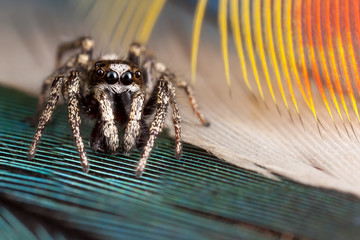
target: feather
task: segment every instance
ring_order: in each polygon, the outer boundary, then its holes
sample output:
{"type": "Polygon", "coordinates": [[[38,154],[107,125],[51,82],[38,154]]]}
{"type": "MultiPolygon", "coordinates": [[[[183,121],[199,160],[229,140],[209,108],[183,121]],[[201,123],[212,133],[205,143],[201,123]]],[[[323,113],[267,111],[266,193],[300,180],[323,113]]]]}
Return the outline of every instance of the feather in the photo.
{"type": "MultiPolygon", "coordinates": [[[[208,128],[201,127],[187,104],[185,95],[179,94],[180,110],[183,120],[183,139],[201,149],[185,143],[183,160],[173,159],[173,140],[166,134],[161,138],[150,160],[148,169],[140,180],[132,175],[140,153],[131,156],[95,154],[88,149],[92,168],[90,174],[82,174],[64,110],[60,108],[55,114],[53,123],[46,132],[35,161],[28,161],[25,156],[34,130],[24,119],[32,115],[37,99],[6,88],[0,88],[0,149],[0,195],[2,228],[10,233],[17,227],[30,236],[39,237],[38,233],[21,216],[33,216],[50,235],[54,234],[53,225],[61,225],[60,233],[67,237],[89,238],[165,238],[227,239],[242,238],[249,239],[278,237],[283,234],[326,239],[340,237],[350,238],[358,235],[358,219],[360,215],[359,190],[360,176],[357,102],[358,95],[353,86],[359,87],[357,76],[358,70],[358,1],[347,2],[342,6],[339,1],[267,1],[230,1],[230,22],[223,15],[220,22],[226,21],[232,24],[234,43],[227,39],[226,26],[222,26],[220,35],[215,21],[218,8],[205,12],[198,49],[198,53],[191,53],[191,35],[201,30],[193,31],[193,14],[176,1],[145,1],[140,9],[128,2],[104,1],[69,1],[54,8],[53,3],[32,4],[27,2],[20,5],[7,1],[1,3],[8,12],[1,15],[0,30],[2,34],[0,74],[3,83],[33,94],[39,92],[41,81],[53,70],[56,48],[60,42],[85,34],[93,34],[97,42],[95,55],[109,51],[126,53],[128,43],[133,40],[147,42],[158,58],[176,72],[178,77],[190,80],[193,73],[190,57],[197,54],[196,93],[199,104],[212,125],[208,128]],[[137,9],[146,17],[130,19],[137,9]],[[231,97],[225,79],[231,79],[231,97]],[[107,16],[116,13],[114,7],[119,8],[118,16],[107,16]],[[230,63],[224,64],[223,57],[228,58],[230,63]],[[292,114],[297,114],[300,119],[292,118],[292,114]],[[332,189],[339,192],[328,191],[320,188],[332,189]],[[46,225],[49,218],[54,224],[46,225]],[[308,187],[292,181],[316,187],[308,187]],[[15,24],[7,24],[15,19],[15,24]]],[[[92,123],[83,124],[84,138],[89,139],[92,123]]],[[[228,6],[222,6],[220,16],[228,6]]]]}

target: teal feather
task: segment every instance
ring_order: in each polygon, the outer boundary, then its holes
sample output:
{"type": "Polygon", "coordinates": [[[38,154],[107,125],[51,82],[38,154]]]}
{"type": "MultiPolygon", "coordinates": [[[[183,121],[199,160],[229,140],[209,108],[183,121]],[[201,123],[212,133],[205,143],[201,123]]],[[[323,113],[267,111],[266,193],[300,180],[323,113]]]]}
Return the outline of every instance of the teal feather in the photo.
{"type": "MultiPolygon", "coordinates": [[[[144,175],[139,179],[135,177],[134,170],[141,153],[137,151],[129,157],[121,153],[114,155],[92,153],[87,143],[86,148],[92,166],[89,175],[82,172],[78,156],[67,120],[66,108],[60,105],[55,112],[52,121],[46,129],[36,155],[32,161],[27,160],[27,152],[35,130],[26,119],[33,115],[37,103],[36,99],[21,92],[1,87],[0,94],[0,239],[11,239],[11,236],[44,239],[88,238],[93,239],[269,239],[277,238],[283,233],[293,236],[321,239],[353,239],[360,234],[360,200],[350,195],[304,186],[285,179],[277,181],[266,178],[256,173],[233,166],[218,159],[200,148],[184,143],[184,154],[180,160],[174,159],[174,140],[164,133],[159,139],[150,159],[144,175]]],[[[93,123],[84,119],[82,129],[83,138],[88,142],[93,123]]]]}

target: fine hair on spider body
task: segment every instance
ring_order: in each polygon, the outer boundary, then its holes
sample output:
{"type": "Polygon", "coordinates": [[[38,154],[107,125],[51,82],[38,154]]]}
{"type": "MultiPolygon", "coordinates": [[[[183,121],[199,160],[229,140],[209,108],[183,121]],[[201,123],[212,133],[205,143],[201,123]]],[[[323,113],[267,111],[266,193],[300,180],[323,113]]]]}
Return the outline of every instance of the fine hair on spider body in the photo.
{"type": "Polygon", "coordinates": [[[33,158],[44,129],[51,117],[61,94],[68,105],[68,116],[70,125],[72,129],[76,146],[79,153],[83,171],[87,173],[89,169],[89,164],[80,132],[80,126],[81,122],[80,111],[84,112],[89,116],[97,120],[91,135],[90,144],[95,152],[118,153],[120,142],[117,122],[123,125],[125,129],[123,139],[123,152],[130,153],[135,147],[143,150],[143,152],[136,169],[136,176],[140,177],[143,172],[158,135],[162,132],[169,106],[172,110],[172,120],[175,132],[175,157],[180,158],[182,149],[181,136],[181,119],[176,100],[176,88],[182,88],[187,95],[192,108],[202,125],[209,126],[209,124],[199,110],[192,89],[185,81],[179,80],[174,75],[166,66],[155,59],[150,50],[143,45],[136,43],[131,44],[127,59],[118,59],[114,54],[104,56],[98,59],[92,60],[94,41],[89,37],[82,37],[74,41],[62,44],[58,49],[55,72],[46,79],[43,84],[35,117],[40,116],[33,140],[28,155],[29,160],[33,158]],[[79,49],[80,51],[61,65],[62,55],[72,49],[79,49]],[[140,57],[144,58],[144,61],[140,61],[140,57]],[[48,91],[50,96],[45,96],[48,91]]]}

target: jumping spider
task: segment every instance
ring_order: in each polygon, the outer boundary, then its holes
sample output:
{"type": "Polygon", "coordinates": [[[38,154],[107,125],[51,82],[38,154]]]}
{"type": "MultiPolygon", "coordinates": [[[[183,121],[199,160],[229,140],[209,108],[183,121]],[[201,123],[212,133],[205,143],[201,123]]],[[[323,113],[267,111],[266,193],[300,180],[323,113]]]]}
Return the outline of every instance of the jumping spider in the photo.
{"type": "Polygon", "coordinates": [[[176,144],[175,151],[176,158],[180,157],[182,149],[180,116],[175,97],[175,86],[184,89],[190,101],[192,108],[203,125],[208,127],[208,123],[199,111],[190,86],[184,81],[179,81],[171,71],[161,63],[156,61],[148,48],[134,42],[130,47],[127,60],[120,60],[114,55],[108,55],[96,60],[92,60],[94,41],[88,37],[82,37],[72,42],[63,44],[59,47],[56,62],[56,71],[44,81],[39,99],[36,116],[41,116],[27,157],[32,160],[43,131],[49,121],[61,94],[68,105],[68,116],[84,172],[89,172],[89,165],[79,127],[81,122],[79,112],[82,111],[97,119],[96,123],[91,136],[91,146],[94,151],[114,153],[118,151],[119,145],[119,137],[117,122],[127,126],[125,127],[123,148],[125,153],[130,153],[134,147],[143,148],[143,152],[136,170],[136,176],[140,177],[145,167],[146,163],[157,137],[163,128],[167,112],[167,108],[170,103],[172,110],[172,118],[175,131],[176,144]],[[80,47],[80,52],[60,66],[62,55],[66,52],[80,47]],[[45,95],[49,90],[49,96],[46,101],[45,95]],[[144,61],[140,62],[140,56],[144,56],[144,61]],[[151,124],[147,120],[153,116],[151,124]]]}

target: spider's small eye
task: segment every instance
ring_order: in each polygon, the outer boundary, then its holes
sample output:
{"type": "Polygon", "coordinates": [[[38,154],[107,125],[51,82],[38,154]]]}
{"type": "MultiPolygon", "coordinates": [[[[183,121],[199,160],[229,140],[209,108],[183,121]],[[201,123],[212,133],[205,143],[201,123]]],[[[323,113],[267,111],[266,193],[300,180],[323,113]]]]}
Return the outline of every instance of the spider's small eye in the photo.
{"type": "Polygon", "coordinates": [[[106,78],[105,79],[107,83],[112,84],[116,83],[118,80],[118,74],[114,71],[110,71],[106,74],[106,78]]]}
{"type": "Polygon", "coordinates": [[[102,69],[98,69],[96,72],[97,75],[99,76],[103,76],[104,75],[104,71],[102,69]]]}
{"type": "Polygon", "coordinates": [[[133,76],[130,72],[126,72],[122,74],[120,79],[121,81],[124,85],[128,85],[132,83],[134,79],[133,80],[133,76]]]}
{"type": "Polygon", "coordinates": [[[138,78],[142,77],[141,76],[141,72],[140,71],[136,71],[135,73],[135,77],[138,78]]]}

